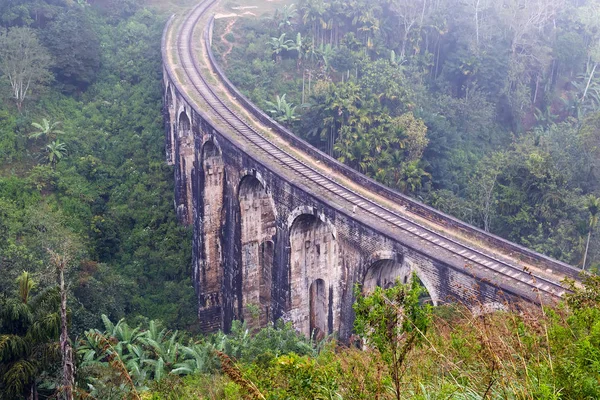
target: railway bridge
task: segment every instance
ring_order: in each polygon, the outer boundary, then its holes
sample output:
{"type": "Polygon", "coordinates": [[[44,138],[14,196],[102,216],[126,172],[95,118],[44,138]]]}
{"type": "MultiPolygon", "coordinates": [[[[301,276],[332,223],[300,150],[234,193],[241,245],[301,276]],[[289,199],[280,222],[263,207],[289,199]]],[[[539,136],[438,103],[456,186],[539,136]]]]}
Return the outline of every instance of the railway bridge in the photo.
{"type": "Polygon", "coordinates": [[[452,301],[488,306],[496,306],[519,299],[538,303],[555,301],[566,292],[560,282],[565,278],[578,279],[578,269],[489,234],[387,188],[336,161],[295,136],[272,120],[251,103],[228,81],[211,51],[214,0],[205,0],[184,16],[172,17],[164,31],[162,47],[164,72],[164,110],[167,161],[174,166],[176,179],[175,204],[179,221],[193,227],[193,280],[197,295],[199,320],[203,331],[228,330],[233,319],[243,319],[252,327],[262,326],[281,318],[292,321],[297,330],[307,335],[337,333],[342,339],[350,337],[353,321],[354,284],[359,283],[366,289],[388,285],[397,279],[406,282],[414,271],[428,291],[434,304],[452,301]]]}

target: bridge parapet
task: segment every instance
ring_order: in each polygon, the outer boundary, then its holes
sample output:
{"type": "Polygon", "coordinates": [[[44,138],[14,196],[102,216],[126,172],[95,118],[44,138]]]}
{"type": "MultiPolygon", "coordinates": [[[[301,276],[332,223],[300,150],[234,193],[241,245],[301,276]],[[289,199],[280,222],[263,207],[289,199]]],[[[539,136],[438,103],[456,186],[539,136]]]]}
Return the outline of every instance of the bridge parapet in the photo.
{"type": "MultiPolygon", "coordinates": [[[[241,105],[262,123],[270,128],[295,148],[303,152],[357,183],[369,191],[382,196],[413,213],[445,228],[451,229],[502,251],[515,255],[522,261],[547,269],[551,269],[574,279],[579,279],[579,271],[569,265],[480,229],[442,212],[394,190],[351,168],[313,146],[274,120],[252,102],[230,81],[217,61],[211,47],[207,46],[208,58],[213,69],[222,83],[241,105]]],[[[214,16],[206,27],[205,37],[212,37],[212,31],[214,27],[214,16]]]]}
{"type": "Polygon", "coordinates": [[[354,284],[359,283],[369,287],[388,284],[396,278],[403,280],[414,270],[436,304],[455,300],[477,304],[491,304],[518,299],[552,301],[564,292],[557,277],[577,277],[578,271],[564,264],[481,231],[389,189],[336,161],[295,136],[256,108],[226,78],[210,50],[211,18],[203,31],[204,41],[197,42],[195,27],[213,1],[204,1],[184,19],[170,21],[163,36],[166,146],[167,160],[175,166],[176,185],[175,198],[180,220],[194,227],[193,258],[193,280],[198,295],[199,317],[204,330],[227,329],[233,319],[245,319],[253,328],[281,318],[292,321],[301,332],[320,335],[338,331],[342,339],[350,336],[353,318],[354,284]],[[227,103],[221,84],[263,125],[256,126],[237,115],[227,103]],[[538,274],[524,271],[519,259],[553,273],[538,274]],[[273,134],[285,140],[286,145],[268,138],[273,134]],[[497,253],[514,253],[509,260],[497,253]]]}

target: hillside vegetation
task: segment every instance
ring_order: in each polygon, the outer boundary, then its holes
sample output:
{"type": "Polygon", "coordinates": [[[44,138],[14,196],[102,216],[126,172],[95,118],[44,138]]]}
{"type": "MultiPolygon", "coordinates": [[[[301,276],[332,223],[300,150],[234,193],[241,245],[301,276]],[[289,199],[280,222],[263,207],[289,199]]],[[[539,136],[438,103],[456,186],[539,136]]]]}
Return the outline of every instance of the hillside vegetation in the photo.
{"type": "Polygon", "coordinates": [[[0,105],[0,262],[0,292],[9,293],[18,275],[27,269],[43,287],[54,282],[54,273],[49,268],[49,249],[59,251],[68,240],[76,261],[68,273],[74,298],[72,319],[76,333],[100,324],[101,312],[116,320],[125,316],[159,318],[175,328],[193,328],[195,321],[195,302],[190,277],[191,253],[191,232],[177,224],[173,211],[173,172],[164,162],[164,137],[162,121],[160,39],[166,16],[144,8],[141,2],[106,1],[93,3],[60,1],[8,1],[0,4],[0,61],[2,101],[0,105]],[[16,68],[30,87],[21,99],[15,98],[10,82],[10,68],[16,68]],[[9,51],[20,46],[37,55],[35,60],[14,59],[9,51]]]}
{"type": "MultiPolygon", "coordinates": [[[[433,308],[425,303],[418,281],[364,294],[356,287],[356,334],[349,343],[337,343],[334,336],[318,341],[303,337],[283,321],[256,331],[237,321],[229,334],[198,335],[195,296],[191,282],[191,231],[177,224],[173,207],[173,170],[164,161],[160,44],[162,30],[170,12],[188,7],[192,1],[118,0],[7,0],[0,2],[0,397],[6,399],[358,399],[599,399],[600,395],[600,282],[594,274],[561,303],[542,307],[519,304],[486,315],[457,305],[433,308]]],[[[277,119],[325,151],[382,182],[491,231],[593,271],[600,261],[598,225],[600,115],[598,111],[598,2],[505,1],[502,6],[483,0],[456,3],[448,1],[314,1],[280,7],[274,16],[218,21],[215,44],[232,79],[277,119]]]]}
{"type": "Polygon", "coordinates": [[[594,267],[600,260],[596,221],[600,188],[600,70],[600,3],[594,0],[474,1],[379,0],[375,1],[301,0],[262,17],[224,18],[216,22],[215,47],[230,79],[259,106],[304,139],[348,165],[388,185],[481,228],[576,266],[594,267]]]}

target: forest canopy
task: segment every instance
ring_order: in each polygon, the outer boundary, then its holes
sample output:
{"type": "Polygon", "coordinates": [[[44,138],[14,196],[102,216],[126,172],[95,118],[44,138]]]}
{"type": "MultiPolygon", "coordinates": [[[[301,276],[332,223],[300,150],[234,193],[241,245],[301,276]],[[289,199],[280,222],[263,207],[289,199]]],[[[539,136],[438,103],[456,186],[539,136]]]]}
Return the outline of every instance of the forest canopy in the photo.
{"type": "MultiPolygon", "coordinates": [[[[458,305],[431,308],[417,280],[365,294],[355,287],[355,342],[339,347],[333,335],[320,342],[303,336],[283,320],[258,330],[236,320],[229,334],[197,335],[197,303],[191,281],[191,231],[177,224],[173,204],[173,170],[164,161],[160,37],[173,3],[141,0],[2,0],[0,8],[0,399],[72,398],[123,399],[238,399],[246,396],[274,399],[335,398],[356,399],[507,398],[572,399],[599,398],[600,280],[592,274],[559,304],[540,308],[529,304],[484,315],[458,305]]],[[[217,20],[215,46],[231,79],[276,119],[330,155],[396,189],[489,231],[591,271],[600,264],[598,225],[600,206],[600,0],[302,0],[282,3],[273,15],[217,20]]],[[[234,1],[222,5],[238,14],[240,5],[234,1]]]]}
{"type": "Polygon", "coordinates": [[[147,9],[141,1],[106,1],[10,0],[0,2],[0,192],[0,272],[0,293],[10,293],[16,279],[23,270],[29,271],[42,289],[55,282],[47,248],[53,249],[67,238],[77,245],[76,260],[68,272],[69,287],[73,294],[72,315],[74,334],[101,325],[100,313],[116,320],[124,317],[160,319],[174,327],[194,329],[196,319],[194,296],[190,278],[191,240],[187,228],[178,226],[172,207],[173,190],[172,169],[165,164],[162,123],[160,37],[168,14],[147,9]]]}
{"type": "Polygon", "coordinates": [[[600,132],[596,123],[600,110],[600,3],[596,0],[464,0],[416,0],[344,1],[303,0],[280,7],[276,13],[261,18],[217,19],[216,49],[229,77],[256,103],[303,138],[352,167],[388,185],[481,228],[574,265],[595,267],[600,259],[595,209],[600,193],[600,132]]]}

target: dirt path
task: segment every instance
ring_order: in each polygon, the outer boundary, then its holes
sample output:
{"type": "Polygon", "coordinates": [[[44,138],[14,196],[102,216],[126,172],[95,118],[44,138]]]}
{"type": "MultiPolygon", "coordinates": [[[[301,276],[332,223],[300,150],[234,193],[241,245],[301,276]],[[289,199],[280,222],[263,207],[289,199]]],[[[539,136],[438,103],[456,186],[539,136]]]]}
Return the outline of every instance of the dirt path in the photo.
{"type": "Polygon", "coordinates": [[[228,23],[223,34],[220,37],[220,38],[222,42],[227,44],[227,46],[228,46],[226,50],[222,55],[222,60],[226,67],[228,63],[227,61],[227,57],[231,52],[233,48],[233,43],[230,42],[224,37],[228,34],[232,32],[233,25],[236,23],[238,17],[236,16],[231,19],[228,23]]]}

